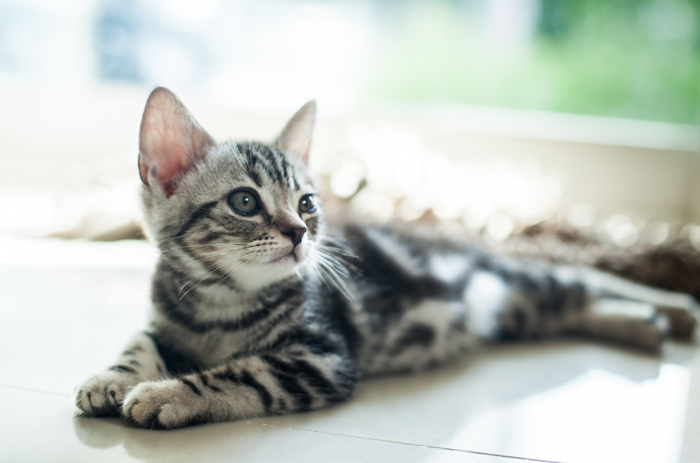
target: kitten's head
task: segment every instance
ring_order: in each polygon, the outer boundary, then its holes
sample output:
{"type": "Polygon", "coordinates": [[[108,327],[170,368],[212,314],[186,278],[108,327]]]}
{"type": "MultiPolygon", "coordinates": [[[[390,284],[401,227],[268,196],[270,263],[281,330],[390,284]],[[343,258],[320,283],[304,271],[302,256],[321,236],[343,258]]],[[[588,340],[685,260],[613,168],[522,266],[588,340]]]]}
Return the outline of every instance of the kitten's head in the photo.
{"type": "Polygon", "coordinates": [[[173,93],[163,88],[156,88],[148,99],[141,124],[140,137],[139,173],[144,184],[142,192],[145,219],[151,236],[158,244],[162,252],[184,267],[192,269],[203,277],[207,272],[229,275],[238,289],[252,291],[295,275],[302,275],[315,258],[318,237],[322,224],[321,207],[306,167],[315,116],[315,102],[308,102],[293,116],[277,139],[270,144],[255,142],[216,142],[195,120],[173,93]]]}

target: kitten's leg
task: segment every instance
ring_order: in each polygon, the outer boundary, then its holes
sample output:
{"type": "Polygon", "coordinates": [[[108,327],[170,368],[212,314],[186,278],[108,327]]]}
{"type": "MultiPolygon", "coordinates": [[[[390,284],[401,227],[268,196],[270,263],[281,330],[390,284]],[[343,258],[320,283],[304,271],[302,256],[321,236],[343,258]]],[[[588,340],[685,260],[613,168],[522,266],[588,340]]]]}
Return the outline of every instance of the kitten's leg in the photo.
{"type": "Polygon", "coordinates": [[[653,304],[622,299],[620,294],[616,293],[617,299],[611,299],[608,294],[600,289],[600,284],[607,284],[606,275],[601,273],[602,281],[594,281],[584,270],[567,267],[558,267],[545,271],[533,267],[511,270],[506,273],[476,272],[467,285],[466,298],[471,329],[482,338],[496,340],[545,338],[568,333],[573,333],[620,343],[650,351],[658,351],[668,330],[668,319],[658,312],[653,304]]]}
{"type": "Polygon", "coordinates": [[[124,401],[123,415],[137,426],[146,428],[169,429],[198,423],[224,421],[317,409],[343,400],[351,394],[355,383],[354,373],[346,359],[339,355],[320,355],[297,351],[293,352],[282,352],[236,359],[212,369],[175,378],[141,383],[131,390],[124,401]]]}
{"type": "Polygon", "coordinates": [[[665,315],[657,311],[656,307],[649,303],[619,299],[594,298],[591,302],[583,316],[577,324],[567,331],[571,333],[581,334],[603,340],[611,341],[655,353],[659,351],[669,331],[669,320],[665,315]]]}
{"type": "Polygon", "coordinates": [[[113,366],[89,379],[78,388],[75,397],[75,404],[80,409],[80,413],[85,416],[109,416],[119,412],[123,400],[128,390],[142,381],[157,379],[163,377],[166,373],[165,365],[152,339],[144,333],[140,333],[134,336],[113,366]]]}
{"type": "Polygon", "coordinates": [[[698,304],[692,296],[685,294],[662,290],[631,282],[618,277],[590,269],[584,269],[582,273],[582,277],[592,294],[605,298],[620,298],[647,303],[655,306],[657,310],[667,316],[670,322],[670,335],[679,338],[690,338],[697,324],[697,316],[700,311],[698,304]]]}

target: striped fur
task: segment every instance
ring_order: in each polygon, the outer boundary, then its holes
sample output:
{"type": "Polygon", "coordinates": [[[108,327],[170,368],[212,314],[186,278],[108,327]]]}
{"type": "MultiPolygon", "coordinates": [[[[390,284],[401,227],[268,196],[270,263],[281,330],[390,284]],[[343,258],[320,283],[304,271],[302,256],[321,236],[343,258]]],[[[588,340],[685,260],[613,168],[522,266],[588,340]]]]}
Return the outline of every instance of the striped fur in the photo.
{"type": "MultiPolygon", "coordinates": [[[[276,143],[237,142],[202,144],[203,153],[189,153],[195,161],[175,163],[185,170],[172,177],[157,173],[148,162],[163,162],[163,153],[142,154],[143,204],[151,237],[162,252],[153,279],[153,317],[146,332],[137,336],[112,367],[87,381],[76,393],[76,405],[86,416],[122,415],[139,427],[169,429],[193,424],[313,410],[348,399],[358,378],[387,373],[420,370],[452,359],[485,343],[578,334],[616,341],[652,351],[658,349],[668,328],[664,313],[670,313],[676,326],[694,324],[695,302],[688,296],[653,290],[585,269],[564,268],[500,258],[469,245],[404,227],[351,224],[325,230],[321,205],[307,214],[299,208],[302,196],[316,193],[305,164],[309,119],[309,104],[294,117],[276,143]],[[233,211],[226,198],[240,187],[255,193],[263,208],[253,216],[243,216],[233,211]],[[300,243],[295,245],[288,230],[304,228],[300,243]]],[[[190,117],[180,104],[176,117],[190,117]]],[[[189,130],[199,129],[195,122],[182,123],[189,130]]]]}

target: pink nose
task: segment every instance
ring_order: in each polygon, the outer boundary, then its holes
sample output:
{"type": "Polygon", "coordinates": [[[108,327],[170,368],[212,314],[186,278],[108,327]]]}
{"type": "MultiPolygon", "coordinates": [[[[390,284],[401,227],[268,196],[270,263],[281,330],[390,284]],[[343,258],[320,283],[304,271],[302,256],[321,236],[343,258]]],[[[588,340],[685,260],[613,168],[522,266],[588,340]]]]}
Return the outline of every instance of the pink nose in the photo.
{"type": "Polygon", "coordinates": [[[286,231],[282,231],[281,233],[286,236],[290,237],[295,248],[302,240],[303,236],[306,231],[306,227],[293,227],[286,231]]]}

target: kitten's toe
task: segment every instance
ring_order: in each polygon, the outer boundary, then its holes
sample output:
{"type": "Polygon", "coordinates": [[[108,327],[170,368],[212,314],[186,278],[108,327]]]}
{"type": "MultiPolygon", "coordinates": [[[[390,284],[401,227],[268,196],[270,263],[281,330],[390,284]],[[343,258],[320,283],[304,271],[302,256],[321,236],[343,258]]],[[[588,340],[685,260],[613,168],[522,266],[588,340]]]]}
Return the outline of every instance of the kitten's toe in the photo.
{"type": "Polygon", "coordinates": [[[145,382],[138,385],[127,395],[122,408],[124,416],[136,426],[151,429],[171,429],[194,424],[195,411],[198,407],[196,396],[191,398],[192,391],[184,387],[179,380],[162,380],[151,382],[145,382]]]}
{"type": "Polygon", "coordinates": [[[88,416],[108,416],[112,415],[118,411],[118,407],[113,405],[109,400],[104,389],[98,391],[95,387],[90,389],[78,391],[75,398],[75,403],[80,412],[81,415],[88,416]]]}
{"type": "Polygon", "coordinates": [[[132,381],[115,372],[104,372],[92,378],[79,387],[75,395],[75,404],[78,409],[80,414],[84,416],[112,416],[120,413],[120,405],[128,388],[132,385],[132,381]]]}

